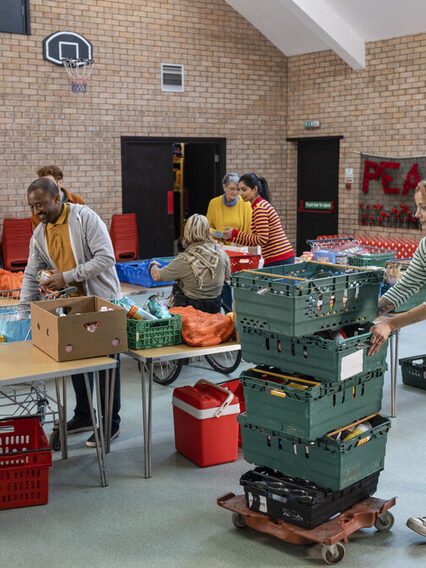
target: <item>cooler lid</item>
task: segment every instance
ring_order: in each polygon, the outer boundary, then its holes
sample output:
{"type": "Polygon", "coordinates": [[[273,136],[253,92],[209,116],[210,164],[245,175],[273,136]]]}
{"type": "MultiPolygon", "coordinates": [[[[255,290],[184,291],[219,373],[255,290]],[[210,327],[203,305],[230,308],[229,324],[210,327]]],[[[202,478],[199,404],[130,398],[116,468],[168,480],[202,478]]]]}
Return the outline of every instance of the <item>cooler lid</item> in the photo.
{"type": "MultiPolygon", "coordinates": [[[[199,409],[207,409],[220,407],[226,400],[230,393],[231,392],[211,383],[204,382],[200,382],[193,386],[187,386],[175,388],[173,394],[173,398],[180,400],[193,407],[199,409]]],[[[239,398],[233,395],[229,405],[235,405],[239,403],[239,398]]]]}

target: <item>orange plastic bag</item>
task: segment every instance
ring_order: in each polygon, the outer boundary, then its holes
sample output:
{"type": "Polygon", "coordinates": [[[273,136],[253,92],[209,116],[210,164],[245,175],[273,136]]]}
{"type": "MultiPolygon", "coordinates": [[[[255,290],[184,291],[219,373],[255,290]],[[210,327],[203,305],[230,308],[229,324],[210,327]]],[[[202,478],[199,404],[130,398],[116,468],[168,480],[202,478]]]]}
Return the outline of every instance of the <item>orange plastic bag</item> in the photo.
{"type": "Polygon", "coordinates": [[[200,311],[190,306],[185,307],[176,307],[169,310],[171,314],[178,314],[182,316],[182,337],[184,342],[192,346],[208,346],[217,345],[229,340],[235,331],[235,327],[231,317],[220,314],[212,314],[200,311]]]}
{"type": "MultiPolygon", "coordinates": [[[[23,277],[23,272],[19,272],[15,273],[0,268],[0,295],[1,291],[10,290],[14,290],[21,289],[22,285],[23,277]]],[[[19,295],[17,292],[13,295],[19,295]]]]}

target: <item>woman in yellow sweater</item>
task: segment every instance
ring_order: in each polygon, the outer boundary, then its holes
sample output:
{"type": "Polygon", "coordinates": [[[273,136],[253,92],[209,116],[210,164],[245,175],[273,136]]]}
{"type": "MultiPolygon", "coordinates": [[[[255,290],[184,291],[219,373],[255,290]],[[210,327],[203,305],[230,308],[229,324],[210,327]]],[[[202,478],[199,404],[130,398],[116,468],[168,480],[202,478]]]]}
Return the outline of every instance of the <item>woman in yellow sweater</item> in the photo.
{"type": "MultiPolygon", "coordinates": [[[[209,204],[206,216],[210,224],[211,231],[215,237],[214,231],[222,232],[224,227],[231,227],[239,231],[250,232],[252,213],[251,204],[243,201],[239,194],[238,190],[239,174],[231,172],[226,174],[222,181],[224,194],[212,199],[209,204]]],[[[225,280],[222,293],[222,299],[225,305],[232,308],[232,293],[230,285],[225,280]]]]}
{"type": "Polygon", "coordinates": [[[228,173],[223,178],[222,183],[224,194],[212,199],[209,204],[206,216],[210,224],[212,231],[217,231],[221,233],[224,227],[231,227],[234,229],[245,232],[250,232],[251,220],[252,213],[250,204],[242,200],[238,193],[238,187],[239,175],[236,173],[228,173]]]}

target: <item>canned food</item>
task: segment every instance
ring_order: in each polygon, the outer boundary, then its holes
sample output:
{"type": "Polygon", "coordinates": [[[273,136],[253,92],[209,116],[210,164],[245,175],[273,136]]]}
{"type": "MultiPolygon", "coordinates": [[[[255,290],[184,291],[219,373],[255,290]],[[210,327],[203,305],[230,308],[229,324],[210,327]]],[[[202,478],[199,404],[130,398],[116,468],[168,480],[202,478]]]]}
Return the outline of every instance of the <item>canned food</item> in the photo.
{"type": "Polygon", "coordinates": [[[50,279],[52,275],[52,272],[45,270],[41,270],[37,273],[36,277],[37,281],[41,282],[41,281],[50,279]]]}

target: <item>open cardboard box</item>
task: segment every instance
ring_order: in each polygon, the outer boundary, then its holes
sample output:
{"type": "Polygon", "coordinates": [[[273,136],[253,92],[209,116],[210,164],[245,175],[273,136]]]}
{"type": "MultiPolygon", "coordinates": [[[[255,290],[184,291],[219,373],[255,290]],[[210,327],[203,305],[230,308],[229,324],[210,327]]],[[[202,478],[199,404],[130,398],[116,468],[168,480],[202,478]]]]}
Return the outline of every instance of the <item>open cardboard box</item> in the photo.
{"type": "Polygon", "coordinates": [[[88,296],[31,303],[31,313],[32,343],[57,361],[65,361],[116,354],[127,350],[126,311],[121,307],[95,296],[88,296]],[[110,308],[110,311],[100,311],[102,307],[110,308]],[[66,316],[59,316],[60,311],[66,312],[66,316]]]}

